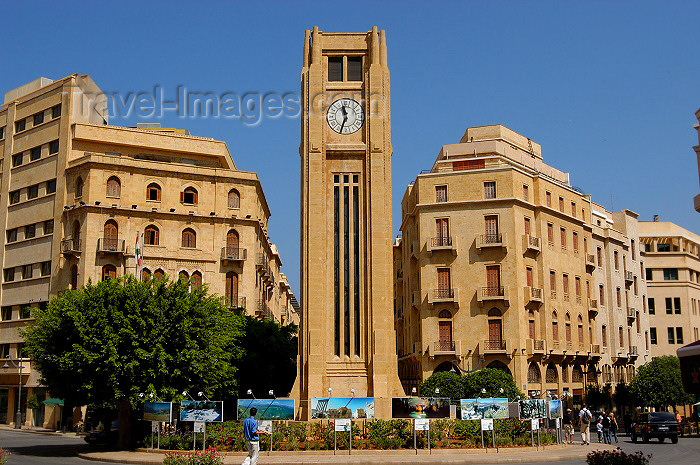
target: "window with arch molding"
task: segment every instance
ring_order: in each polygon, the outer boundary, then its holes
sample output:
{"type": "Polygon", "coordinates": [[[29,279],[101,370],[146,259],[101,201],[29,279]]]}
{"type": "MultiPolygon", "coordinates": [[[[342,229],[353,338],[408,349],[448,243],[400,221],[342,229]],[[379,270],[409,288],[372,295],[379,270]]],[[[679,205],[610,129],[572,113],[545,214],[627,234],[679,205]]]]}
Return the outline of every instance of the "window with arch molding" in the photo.
{"type": "Polygon", "coordinates": [[[180,245],[184,248],[196,248],[196,234],[194,230],[190,228],[187,228],[182,231],[182,245],[180,245]]]}
{"type": "Polygon", "coordinates": [[[165,276],[165,272],[161,269],[157,269],[153,274],[154,279],[157,281],[163,281],[163,280],[165,276]]]}
{"type": "Polygon", "coordinates": [[[198,202],[198,194],[197,190],[193,187],[186,187],[181,193],[181,200],[180,198],[181,203],[186,204],[196,205],[198,202]]]}
{"type": "Polygon", "coordinates": [[[556,383],[558,378],[558,377],[556,369],[553,364],[549,364],[546,369],[545,377],[545,381],[548,383],[556,383]]]}
{"type": "Polygon", "coordinates": [[[502,313],[500,309],[493,307],[488,312],[488,316],[491,317],[501,317],[502,315],[502,313]]]}
{"type": "Polygon", "coordinates": [[[581,367],[577,365],[575,365],[572,369],[572,377],[571,375],[572,382],[582,382],[583,378],[583,373],[581,367]]]}
{"type": "Polygon", "coordinates": [[[146,195],[146,200],[151,201],[161,201],[161,186],[156,183],[151,183],[147,186],[146,195]]]}
{"type": "Polygon", "coordinates": [[[189,279],[189,273],[186,271],[185,270],[181,270],[178,275],[179,280],[186,281],[190,280],[189,279]]]}
{"type": "Polygon", "coordinates": [[[537,384],[541,382],[540,371],[537,365],[534,362],[529,365],[527,377],[528,383],[537,384]]]}
{"type": "Polygon", "coordinates": [[[112,176],[107,180],[106,191],[106,196],[108,197],[119,198],[120,196],[121,186],[119,178],[116,176],[112,176]]]}
{"type": "Polygon", "coordinates": [[[104,281],[108,279],[115,279],[117,276],[116,266],[109,264],[108,265],[104,265],[102,268],[102,281],[104,281]]]}
{"type": "Polygon", "coordinates": [[[240,194],[238,190],[236,189],[231,189],[228,194],[228,208],[235,209],[241,208],[240,207],[240,194]]]}
{"type": "Polygon", "coordinates": [[[440,318],[447,319],[452,318],[452,315],[450,311],[445,309],[441,311],[438,316],[440,318]]]}
{"type": "Polygon", "coordinates": [[[141,274],[141,278],[144,282],[149,280],[150,278],[151,280],[151,272],[149,268],[145,268],[145,266],[142,270],[141,274]]]}
{"type": "Polygon", "coordinates": [[[159,228],[154,225],[148,225],[144,230],[144,245],[159,245],[159,228]]]}
{"type": "Polygon", "coordinates": [[[564,363],[564,364],[561,365],[561,376],[563,384],[568,382],[568,365],[564,363]]]}
{"type": "Polygon", "coordinates": [[[203,279],[202,281],[202,276],[201,272],[197,271],[196,271],[192,273],[192,278],[191,282],[193,288],[200,288],[202,285],[203,279]]]}
{"type": "Polygon", "coordinates": [[[81,198],[83,194],[83,189],[84,185],[83,181],[81,177],[78,177],[75,183],[75,198],[81,198]]]}

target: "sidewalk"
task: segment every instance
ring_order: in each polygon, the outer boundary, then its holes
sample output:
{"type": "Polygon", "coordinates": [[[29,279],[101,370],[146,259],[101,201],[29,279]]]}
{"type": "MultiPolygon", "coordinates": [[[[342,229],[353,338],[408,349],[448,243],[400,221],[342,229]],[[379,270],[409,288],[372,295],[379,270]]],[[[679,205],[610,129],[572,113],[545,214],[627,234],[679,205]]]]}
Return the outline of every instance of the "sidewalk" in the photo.
{"type": "MultiPolygon", "coordinates": [[[[451,449],[434,449],[430,455],[427,450],[402,450],[353,450],[350,456],[347,451],[340,451],[334,456],[332,451],[273,451],[269,456],[267,451],[260,453],[259,464],[332,465],[342,464],[365,465],[374,465],[378,463],[419,465],[506,463],[565,461],[585,459],[586,455],[593,450],[613,450],[615,446],[595,443],[587,446],[578,444],[572,445],[559,445],[536,447],[455,450],[451,449]]],[[[80,458],[96,461],[131,464],[161,464],[164,456],[164,451],[147,452],[145,448],[134,452],[92,452],[79,454],[80,458]]],[[[225,453],[224,464],[240,464],[247,454],[243,452],[225,453]]]]}
{"type": "Polygon", "coordinates": [[[18,432],[22,432],[55,436],[60,436],[77,438],[81,438],[86,435],[83,433],[57,431],[52,429],[48,429],[37,427],[32,427],[24,426],[20,429],[16,429],[11,425],[0,424],[0,430],[5,430],[18,432]]]}

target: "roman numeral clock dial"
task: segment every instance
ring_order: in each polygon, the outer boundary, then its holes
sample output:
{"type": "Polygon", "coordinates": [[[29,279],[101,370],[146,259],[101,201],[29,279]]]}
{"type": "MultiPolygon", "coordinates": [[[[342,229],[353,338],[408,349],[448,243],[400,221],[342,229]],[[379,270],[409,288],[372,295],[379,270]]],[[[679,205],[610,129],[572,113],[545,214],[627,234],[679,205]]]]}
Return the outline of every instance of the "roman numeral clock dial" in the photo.
{"type": "Polygon", "coordinates": [[[329,108],[327,114],[327,121],[332,130],[340,134],[351,134],[357,131],[362,127],[364,120],[364,112],[362,106],[354,100],[345,98],[334,101],[329,108]]]}

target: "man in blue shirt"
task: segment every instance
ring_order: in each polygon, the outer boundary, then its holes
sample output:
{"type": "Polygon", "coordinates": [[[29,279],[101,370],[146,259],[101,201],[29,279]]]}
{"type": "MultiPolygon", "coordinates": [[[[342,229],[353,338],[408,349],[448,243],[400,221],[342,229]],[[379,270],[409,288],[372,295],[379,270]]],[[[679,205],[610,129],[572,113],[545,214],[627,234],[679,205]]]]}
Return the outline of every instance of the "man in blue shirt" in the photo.
{"type": "Polygon", "coordinates": [[[257,413],[257,408],[254,407],[250,409],[250,417],[244,420],[243,425],[243,432],[246,445],[248,451],[248,455],[243,462],[243,465],[256,465],[258,460],[259,450],[259,438],[258,434],[268,434],[264,431],[258,430],[258,424],[254,417],[257,413]]]}

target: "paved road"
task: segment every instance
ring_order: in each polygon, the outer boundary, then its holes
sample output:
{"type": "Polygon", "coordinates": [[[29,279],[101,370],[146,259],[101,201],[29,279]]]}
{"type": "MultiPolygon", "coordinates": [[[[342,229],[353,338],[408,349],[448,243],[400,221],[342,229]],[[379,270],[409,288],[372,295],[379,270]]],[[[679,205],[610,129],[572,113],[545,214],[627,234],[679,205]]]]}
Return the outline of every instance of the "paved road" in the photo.
{"type": "MultiPolygon", "coordinates": [[[[89,446],[80,438],[72,436],[56,436],[20,431],[1,429],[0,434],[0,446],[13,452],[8,465],[89,465],[94,463],[75,457],[78,452],[90,450],[89,446]]],[[[700,461],[700,438],[680,438],[679,443],[675,445],[666,440],[663,444],[653,439],[649,444],[639,443],[632,443],[628,437],[621,436],[619,446],[624,450],[628,452],[642,451],[653,456],[651,463],[655,465],[667,464],[678,465],[698,465],[700,461]]],[[[585,465],[585,460],[555,462],[564,465],[585,465]]],[[[260,464],[264,465],[264,457],[261,457],[260,464]]],[[[539,463],[523,464],[524,465],[539,465],[539,463]]],[[[584,448],[585,446],[571,446],[584,448]]]]}

